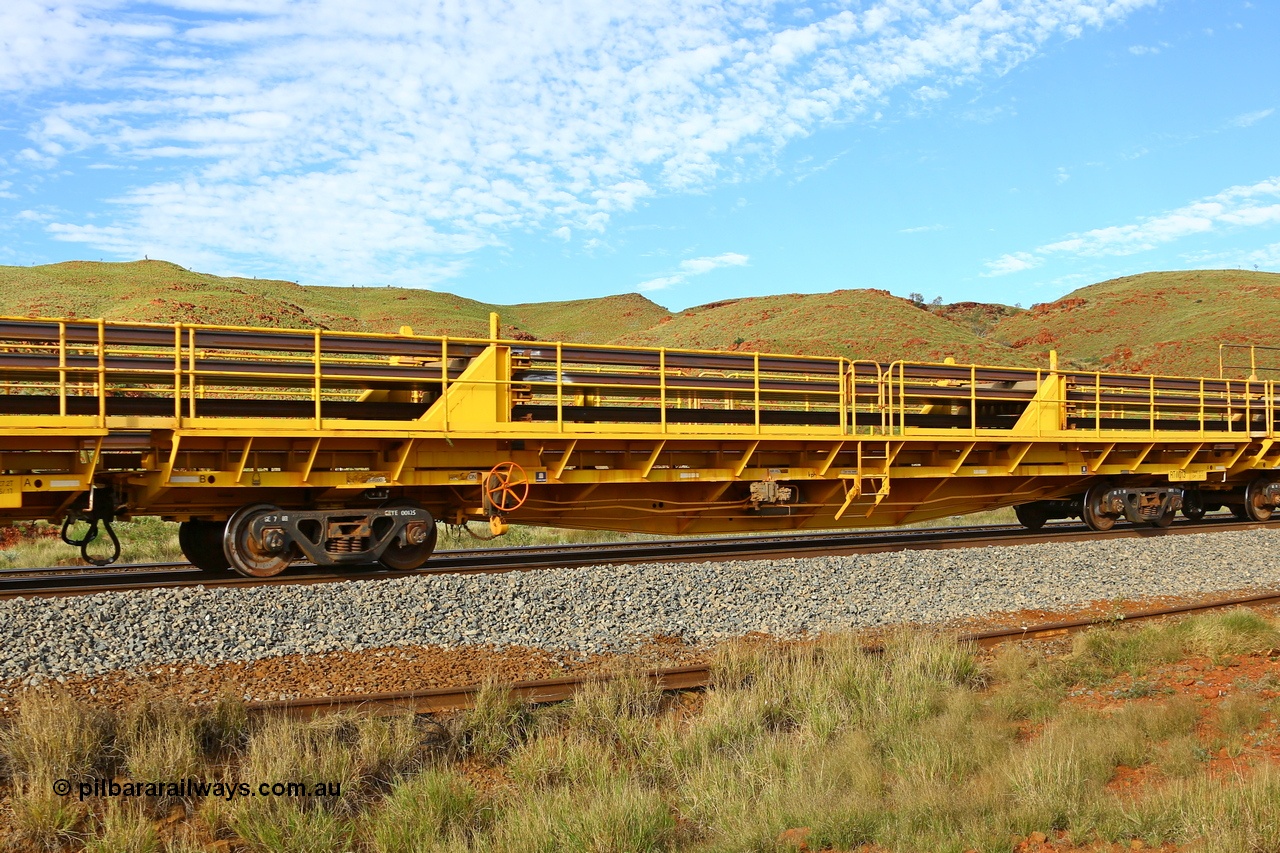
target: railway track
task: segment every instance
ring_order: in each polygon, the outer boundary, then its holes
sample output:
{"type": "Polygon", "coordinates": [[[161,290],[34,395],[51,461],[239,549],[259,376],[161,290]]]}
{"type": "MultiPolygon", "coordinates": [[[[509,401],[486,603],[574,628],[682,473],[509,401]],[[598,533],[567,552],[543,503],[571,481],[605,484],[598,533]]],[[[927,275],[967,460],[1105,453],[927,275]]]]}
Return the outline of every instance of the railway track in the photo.
{"type": "Polygon", "coordinates": [[[756,559],[831,556],[904,550],[930,550],[1085,541],[1112,538],[1135,538],[1256,529],[1267,525],[1228,517],[1210,518],[1195,523],[1181,519],[1171,527],[1119,526],[1107,532],[1092,531],[1079,524],[1059,523],[1032,532],[1016,524],[898,530],[891,532],[855,532],[702,538],[695,540],[661,540],[632,543],[537,546],[440,552],[425,568],[411,571],[393,571],[374,566],[361,566],[337,571],[299,564],[283,574],[268,578],[250,578],[232,574],[210,575],[186,564],[138,564],[107,572],[59,567],[42,571],[28,569],[0,572],[0,598],[68,596],[139,589],[195,587],[248,587],[285,584],[313,584],[357,580],[381,580],[433,574],[479,574],[591,565],[649,562],[709,562],[724,559],[756,559]]]}
{"type": "MultiPolygon", "coordinates": [[[[301,718],[352,710],[368,713],[435,713],[464,710],[473,706],[481,684],[405,692],[305,698],[248,703],[247,709],[254,714],[276,713],[301,718]]],[[[1241,607],[1280,604],[1280,591],[1252,596],[1136,611],[1116,616],[1093,617],[959,635],[957,641],[987,648],[1011,641],[1056,639],[1106,624],[1139,622],[1241,607]]],[[[568,700],[584,685],[608,680],[609,676],[591,675],[518,682],[505,685],[513,696],[528,704],[543,704],[568,700]]],[[[712,669],[708,664],[648,671],[644,677],[662,691],[681,691],[707,688],[711,683],[712,669]]]]}

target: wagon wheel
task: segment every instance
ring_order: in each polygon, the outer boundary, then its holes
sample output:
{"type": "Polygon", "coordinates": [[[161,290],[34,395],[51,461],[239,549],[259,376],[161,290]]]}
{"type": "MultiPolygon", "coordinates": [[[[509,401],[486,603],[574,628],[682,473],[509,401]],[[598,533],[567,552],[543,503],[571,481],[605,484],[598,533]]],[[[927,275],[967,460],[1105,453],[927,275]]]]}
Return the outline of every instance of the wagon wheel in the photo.
{"type": "Polygon", "coordinates": [[[1182,514],[1189,520],[1196,522],[1201,521],[1205,516],[1207,509],[1202,496],[1199,490],[1194,488],[1185,490],[1183,498],[1182,514]]]}
{"type": "Polygon", "coordinates": [[[1038,506],[1038,501],[1028,504],[1020,504],[1014,507],[1015,515],[1020,523],[1029,530],[1038,530],[1042,528],[1048,519],[1042,508],[1038,506]]]}
{"type": "Polygon", "coordinates": [[[386,568],[397,571],[411,571],[421,567],[433,553],[438,539],[438,526],[428,511],[417,502],[406,498],[391,499],[382,504],[382,508],[406,507],[418,509],[425,518],[425,529],[419,542],[402,542],[398,540],[391,543],[379,558],[379,562],[386,568]]]}
{"type": "Polygon", "coordinates": [[[179,545],[184,555],[189,561],[203,572],[218,575],[226,573],[231,566],[226,557],[223,545],[226,523],[201,519],[192,519],[179,525],[179,545]]]}
{"type": "Polygon", "coordinates": [[[244,576],[262,578],[278,575],[286,569],[293,560],[292,548],[274,550],[253,536],[250,524],[260,515],[279,513],[279,507],[264,503],[243,506],[233,514],[227,523],[223,539],[225,555],[232,569],[244,576]]]}
{"type": "Polygon", "coordinates": [[[484,495],[487,505],[496,513],[503,514],[511,512],[519,508],[527,498],[529,490],[529,479],[523,468],[514,462],[504,461],[495,466],[484,479],[484,495]]]}
{"type": "Polygon", "coordinates": [[[1273,508],[1266,503],[1265,489],[1268,484],[1264,478],[1256,478],[1246,485],[1244,510],[1246,518],[1251,521],[1262,522],[1270,520],[1273,514],[1273,508]]]}
{"type": "Polygon", "coordinates": [[[1100,505],[1102,497],[1110,489],[1110,483],[1100,482],[1091,486],[1082,499],[1081,516],[1086,526],[1095,531],[1100,532],[1108,531],[1114,527],[1116,519],[1101,512],[1100,505]]]}

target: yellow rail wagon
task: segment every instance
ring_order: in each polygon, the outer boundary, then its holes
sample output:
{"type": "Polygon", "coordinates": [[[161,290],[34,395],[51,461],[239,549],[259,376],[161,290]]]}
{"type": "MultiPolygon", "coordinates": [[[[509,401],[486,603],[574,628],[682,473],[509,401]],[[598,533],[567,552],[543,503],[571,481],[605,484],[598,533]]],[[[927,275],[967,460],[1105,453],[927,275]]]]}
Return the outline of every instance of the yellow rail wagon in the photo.
{"type": "Polygon", "coordinates": [[[89,533],[68,539],[84,548],[100,529],[115,542],[112,520],[147,514],[178,520],[184,553],[202,569],[268,577],[303,559],[322,565],[382,563],[401,570],[421,566],[435,547],[437,524],[487,520],[497,533],[511,520],[530,524],[679,534],[892,525],[1010,505],[1029,528],[1052,518],[1078,516],[1099,531],[1122,519],[1167,526],[1179,509],[1192,518],[1222,506],[1254,520],[1266,520],[1280,502],[1274,383],[1268,380],[1124,375],[1059,369],[1054,358],[1038,369],[898,361],[890,364],[811,356],[619,347],[500,339],[495,315],[488,339],[333,332],[49,319],[0,318],[0,520],[88,521],[89,533]]]}

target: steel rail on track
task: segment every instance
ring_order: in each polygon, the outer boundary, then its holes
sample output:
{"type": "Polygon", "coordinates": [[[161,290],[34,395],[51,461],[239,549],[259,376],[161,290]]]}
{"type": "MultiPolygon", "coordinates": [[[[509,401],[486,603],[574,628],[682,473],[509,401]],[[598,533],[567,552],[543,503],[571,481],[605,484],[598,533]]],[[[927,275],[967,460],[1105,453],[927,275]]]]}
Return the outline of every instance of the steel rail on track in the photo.
{"type": "MultiPolygon", "coordinates": [[[[301,718],[353,710],[369,713],[436,713],[465,710],[473,706],[482,684],[426,690],[339,696],[328,696],[247,703],[248,712],[256,714],[276,713],[301,718]]],[[[1008,641],[1054,639],[1104,625],[1137,622],[1239,607],[1280,604],[1280,591],[1245,597],[1137,611],[1114,616],[1102,616],[961,635],[955,637],[958,643],[971,643],[986,649],[1008,641]]],[[[516,699],[529,704],[544,704],[568,700],[585,685],[610,681],[611,675],[593,675],[515,682],[505,686],[516,699]]],[[[708,664],[648,671],[642,676],[663,692],[705,689],[711,685],[712,669],[708,664]]],[[[883,647],[869,646],[867,652],[878,653],[883,647]]]]}
{"type": "Polygon", "coordinates": [[[337,572],[304,565],[272,578],[250,578],[232,574],[213,576],[195,569],[113,572],[53,570],[61,573],[34,574],[35,570],[12,570],[25,577],[0,577],[0,598],[71,596],[105,592],[201,586],[212,587],[251,587],[287,584],[314,584],[361,580],[382,580],[438,574],[483,574],[643,562],[708,562],[726,559],[768,559],[863,554],[905,550],[929,550],[1074,542],[1249,530],[1267,527],[1267,523],[1216,519],[1196,523],[1181,521],[1168,528],[1132,526],[1099,533],[1075,524],[1048,525],[1040,531],[1029,531],[1017,525],[988,525],[960,528],[931,528],[889,533],[844,532],[780,536],[740,536],[690,541],[668,539],[642,543],[580,544],[561,546],[531,546],[440,553],[426,568],[410,571],[396,571],[373,567],[357,567],[337,572]]]}

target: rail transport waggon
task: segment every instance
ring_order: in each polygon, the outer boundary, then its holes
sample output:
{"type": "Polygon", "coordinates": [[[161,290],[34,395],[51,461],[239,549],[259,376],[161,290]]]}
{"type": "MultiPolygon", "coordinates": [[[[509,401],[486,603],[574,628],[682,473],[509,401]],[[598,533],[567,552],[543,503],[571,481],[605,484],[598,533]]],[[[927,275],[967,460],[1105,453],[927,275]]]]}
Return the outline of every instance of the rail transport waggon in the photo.
{"type": "Polygon", "coordinates": [[[178,521],[183,552],[200,569],[265,577],[303,560],[326,566],[380,564],[399,570],[421,567],[435,548],[438,525],[480,522],[500,534],[509,523],[678,534],[895,525],[1009,506],[1032,529],[1053,518],[1080,517],[1091,529],[1106,530],[1120,520],[1166,527],[1180,510],[1191,519],[1222,507],[1262,522],[1280,506],[1280,455],[1274,382],[1255,378],[1146,376],[1059,369],[1055,353],[1039,368],[897,361],[889,364],[835,357],[608,346],[501,339],[496,314],[486,339],[379,334],[61,319],[0,318],[0,522],[54,520],[89,561],[104,565],[120,556],[113,520],[151,514],[178,521]]]}

